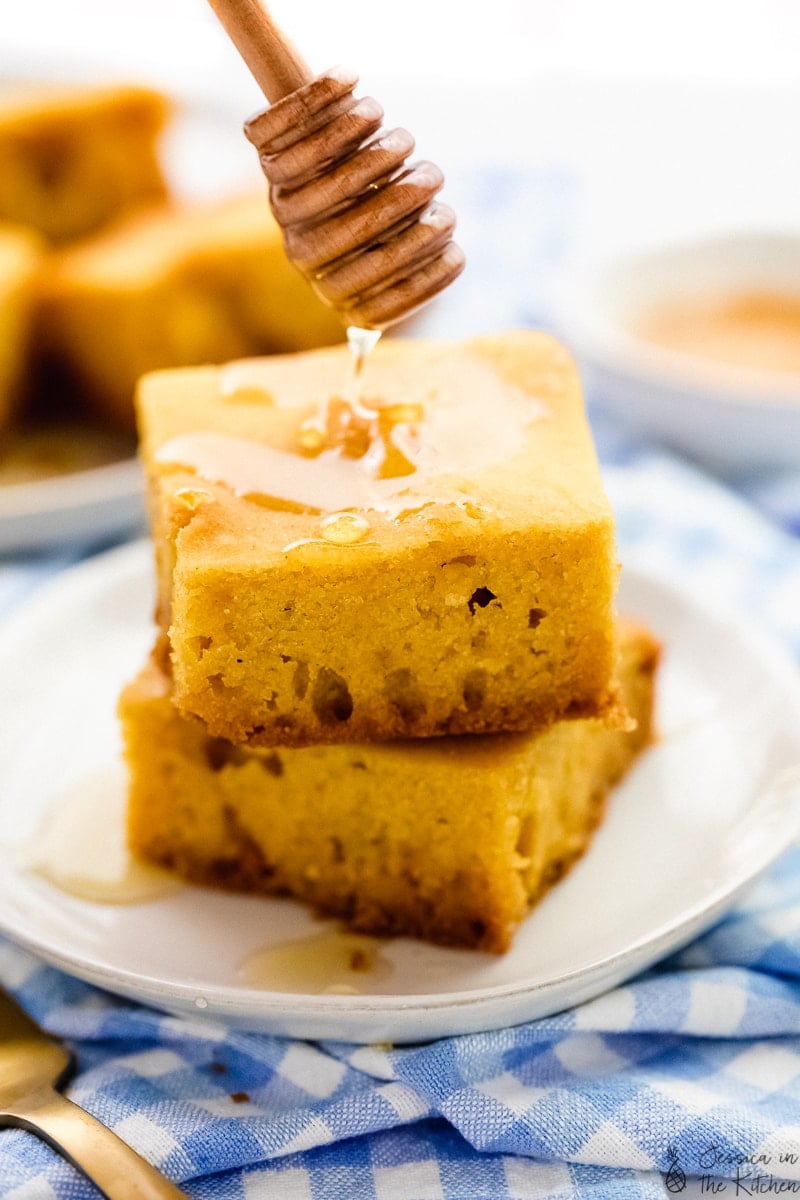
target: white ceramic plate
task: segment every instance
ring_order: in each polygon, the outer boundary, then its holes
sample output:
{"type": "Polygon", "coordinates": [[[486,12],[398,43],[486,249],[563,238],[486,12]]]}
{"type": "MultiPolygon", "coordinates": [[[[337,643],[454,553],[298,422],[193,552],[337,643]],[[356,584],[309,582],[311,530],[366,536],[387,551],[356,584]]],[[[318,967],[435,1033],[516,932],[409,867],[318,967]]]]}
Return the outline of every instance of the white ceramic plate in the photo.
{"type": "Polygon", "coordinates": [[[800,690],[795,670],[778,652],[670,587],[629,567],[624,571],[620,607],[647,620],[667,647],[659,689],[660,744],[649,750],[617,792],[589,854],[528,918],[507,955],[501,958],[400,940],[380,948],[388,970],[357,977],[361,995],[319,995],[246,986],[239,967],[252,953],[294,939],[319,937],[324,926],[295,902],[232,895],[180,885],[172,892],[124,906],[81,901],[14,863],[13,849],[29,841],[61,798],[105,776],[121,794],[123,783],[114,710],[119,688],[136,672],[153,638],[147,620],[152,600],[150,546],[138,543],[107,554],[59,576],[3,628],[1,642],[0,839],[6,859],[0,877],[0,925],[10,937],[67,971],[110,990],[170,1011],[220,1018],[247,1029],[304,1037],[365,1041],[414,1041],[518,1023],[586,1000],[643,968],[711,924],[744,886],[792,842],[800,829],[800,690]]]}
{"type": "Polygon", "coordinates": [[[85,470],[34,481],[0,486],[0,553],[114,538],[144,528],[143,481],[138,460],[129,459],[85,470]]]}
{"type": "Polygon", "coordinates": [[[743,292],[796,295],[800,263],[800,233],[743,231],[659,244],[657,248],[612,257],[562,286],[558,321],[560,333],[578,359],[588,394],[623,419],[630,428],[675,448],[714,470],[733,472],[800,467],[800,373],[728,365],[650,343],[634,334],[639,317],[669,300],[713,298],[743,292]]]}

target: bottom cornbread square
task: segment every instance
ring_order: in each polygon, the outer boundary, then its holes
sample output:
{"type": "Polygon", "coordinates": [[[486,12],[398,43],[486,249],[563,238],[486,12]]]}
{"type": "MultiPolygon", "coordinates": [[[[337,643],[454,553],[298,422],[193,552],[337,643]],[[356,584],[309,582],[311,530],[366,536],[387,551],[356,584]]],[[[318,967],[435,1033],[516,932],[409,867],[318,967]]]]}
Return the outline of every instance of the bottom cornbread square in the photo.
{"type": "Polygon", "coordinates": [[[189,881],[248,892],[293,895],[325,913],[343,917],[352,929],[376,935],[412,935],[443,944],[504,952],[527,911],[585,850],[602,815],[607,794],[652,736],[653,688],[659,649],[654,637],[643,627],[623,621],[619,628],[621,688],[636,729],[612,731],[598,719],[561,721],[542,733],[467,736],[387,743],[327,745],[285,750],[247,749],[207,735],[200,721],[183,717],[171,703],[168,679],[153,662],[124,691],[119,704],[129,773],[128,840],[135,855],[170,868],[189,881]]]}

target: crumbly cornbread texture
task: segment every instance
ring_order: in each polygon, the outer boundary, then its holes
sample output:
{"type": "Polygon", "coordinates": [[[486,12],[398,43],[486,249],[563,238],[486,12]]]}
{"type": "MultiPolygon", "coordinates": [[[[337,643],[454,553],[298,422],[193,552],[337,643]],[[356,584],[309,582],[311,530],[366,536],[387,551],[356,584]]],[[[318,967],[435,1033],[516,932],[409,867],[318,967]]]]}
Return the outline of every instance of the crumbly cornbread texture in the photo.
{"type": "Polygon", "coordinates": [[[43,246],[38,236],[31,231],[17,227],[0,225],[0,430],[14,416],[30,352],[32,333],[32,321],[36,284],[44,257],[43,246]]]}
{"type": "Polygon", "coordinates": [[[262,191],[211,203],[158,207],[133,215],[61,254],[48,276],[42,302],[42,331],[52,355],[68,369],[100,412],[124,425],[133,425],[133,393],[139,376],[154,369],[221,362],[240,356],[307,349],[344,340],[344,328],[336,315],[322,303],[284,254],[281,232],[270,213],[262,191]]]}
{"type": "Polygon", "coordinates": [[[56,243],[88,235],[129,206],[159,200],[166,190],[157,154],[157,139],[167,118],[168,106],[164,97],[151,89],[129,86],[71,87],[16,85],[0,92],[0,219],[31,226],[56,243]]]}
{"type": "Polygon", "coordinates": [[[652,691],[659,646],[645,629],[624,623],[621,640],[621,681],[625,699],[638,724],[633,732],[612,731],[598,719],[562,722],[541,733],[279,750],[248,750],[206,735],[199,723],[183,719],[171,702],[168,678],[153,661],[123,693],[120,705],[129,773],[128,838],[136,855],[171,868],[190,881],[246,891],[294,895],[368,933],[416,935],[437,942],[501,952],[508,948],[514,931],[529,909],[584,851],[602,814],[607,793],[651,738],[652,691]]]}
{"type": "Polygon", "coordinates": [[[378,345],[363,376],[362,402],[408,420],[384,436],[373,429],[355,448],[346,439],[359,429],[354,412],[317,457],[305,457],[296,449],[319,407],[347,383],[347,348],[201,370],[156,374],[144,379],[139,394],[142,455],[150,481],[152,521],[159,565],[159,618],[168,642],[176,705],[203,720],[211,733],[242,745],[297,745],[530,729],[564,718],[615,713],[613,607],[617,576],[612,514],[602,488],[576,371],[565,351],[547,335],[523,332],[450,344],[400,340],[378,345]],[[376,477],[370,457],[387,453],[388,477],[376,477]]]}

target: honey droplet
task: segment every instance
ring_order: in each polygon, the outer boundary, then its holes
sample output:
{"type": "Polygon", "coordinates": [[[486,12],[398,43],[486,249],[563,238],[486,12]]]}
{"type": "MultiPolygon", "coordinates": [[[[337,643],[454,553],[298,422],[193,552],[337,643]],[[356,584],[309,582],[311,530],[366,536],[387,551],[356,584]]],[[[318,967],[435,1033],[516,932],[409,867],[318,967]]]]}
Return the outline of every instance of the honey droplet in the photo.
{"type": "Polygon", "coordinates": [[[310,420],[302,424],[298,430],[297,441],[298,447],[301,453],[311,456],[317,455],[324,449],[326,441],[325,431],[315,422],[310,420]]]}
{"type": "Polygon", "coordinates": [[[346,331],[353,367],[353,381],[356,385],[362,373],[368,356],[377,344],[381,336],[381,331],[364,329],[356,326],[349,326],[346,331]]]}
{"type": "Polygon", "coordinates": [[[340,545],[351,545],[362,541],[370,531],[370,524],[364,517],[355,513],[342,512],[329,515],[321,523],[321,534],[323,539],[329,542],[340,545]]]}
{"type": "Polygon", "coordinates": [[[174,499],[185,508],[194,511],[202,505],[212,501],[214,498],[211,492],[204,489],[194,488],[182,488],[174,493],[174,499]]]}
{"type": "Polygon", "coordinates": [[[33,839],[20,849],[20,862],[24,867],[67,895],[99,905],[133,905],[151,902],[178,890],[181,885],[179,879],[164,870],[134,858],[128,847],[125,833],[126,781],[120,767],[115,764],[90,775],[79,778],[64,793],[56,795],[33,839]]]}
{"type": "Polygon", "coordinates": [[[417,424],[422,422],[424,418],[424,408],[422,404],[413,402],[390,404],[381,409],[381,415],[387,424],[393,426],[399,424],[417,424]]]}

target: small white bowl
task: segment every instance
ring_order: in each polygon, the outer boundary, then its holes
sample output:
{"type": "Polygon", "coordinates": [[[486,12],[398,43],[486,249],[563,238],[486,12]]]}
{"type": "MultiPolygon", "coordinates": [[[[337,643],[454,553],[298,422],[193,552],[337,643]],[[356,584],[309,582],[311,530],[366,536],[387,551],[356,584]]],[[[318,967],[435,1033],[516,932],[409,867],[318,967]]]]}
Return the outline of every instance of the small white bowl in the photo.
{"type": "Polygon", "coordinates": [[[705,238],[621,257],[596,267],[586,279],[567,288],[560,304],[560,334],[580,364],[587,396],[618,416],[634,431],[670,446],[716,471],[727,473],[800,466],[800,373],[729,365],[651,343],[635,333],[640,319],[666,302],[681,298],[692,301],[728,293],[757,292],[800,294],[800,235],[749,232],[705,238]]]}

